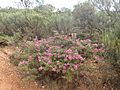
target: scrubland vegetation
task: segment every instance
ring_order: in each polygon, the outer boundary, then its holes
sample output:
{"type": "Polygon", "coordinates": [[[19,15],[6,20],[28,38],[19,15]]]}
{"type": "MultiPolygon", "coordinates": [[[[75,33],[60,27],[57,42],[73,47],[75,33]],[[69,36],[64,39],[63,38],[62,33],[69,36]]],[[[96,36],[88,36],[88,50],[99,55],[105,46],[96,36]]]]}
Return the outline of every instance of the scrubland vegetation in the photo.
{"type": "Polygon", "coordinates": [[[63,8],[58,11],[54,6],[47,4],[49,5],[43,5],[41,4],[31,9],[25,2],[22,2],[23,6],[25,4],[24,9],[10,8],[0,8],[0,47],[7,46],[13,46],[18,48],[12,56],[11,54],[11,63],[17,66],[19,72],[23,78],[23,80],[33,80],[37,81],[40,85],[45,86],[46,89],[51,90],[110,90],[120,90],[120,69],[120,25],[120,0],[90,0],[85,2],[76,4],[72,10],[67,8],[63,8]]]}

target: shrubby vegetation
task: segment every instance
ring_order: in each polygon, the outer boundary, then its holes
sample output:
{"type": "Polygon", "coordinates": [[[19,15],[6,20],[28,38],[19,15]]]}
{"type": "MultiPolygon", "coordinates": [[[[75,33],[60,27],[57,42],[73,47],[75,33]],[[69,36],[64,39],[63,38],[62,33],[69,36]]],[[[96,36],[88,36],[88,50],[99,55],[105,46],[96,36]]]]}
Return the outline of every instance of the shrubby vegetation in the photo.
{"type": "Polygon", "coordinates": [[[27,75],[29,72],[30,76],[31,74],[37,76],[37,78],[39,78],[43,79],[44,76],[45,78],[48,76],[53,79],[56,79],[61,78],[64,76],[66,77],[63,77],[70,80],[73,79],[74,75],[78,73],[79,69],[84,62],[92,61],[93,62],[99,62],[105,59],[104,57],[105,51],[104,47],[103,45],[96,42],[92,41],[89,39],[82,40],[78,39],[73,40],[71,36],[57,36],[55,37],[50,37],[46,39],[43,39],[39,40],[36,38],[33,43],[33,46],[27,46],[25,50],[24,49],[22,56],[18,58],[19,62],[18,64],[23,70],[27,68],[27,75]],[[34,70],[37,72],[32,73],[32,70],[34,70]],[[55,78],[53,74],[57,74],[55,76],[55,78]],[[42,78],[41,76],[42,74],[42,78]]]}
{"type": "MultiPolygon", "coordinates": [[[[22,52],[17,50],[17,52],[11,57],[12,61],[12,63],[16,64],[18,66],[21,73],[21,74],[25,76],[25,79],[32,80],[30,79],[36,80],[40,80],[41,84],[45,85],[48,84],[52,83],[54,81],[55,84],[58,84],[58,82],[63,81],[61,82],[67,83],[67,82],[71,83],[75,82],[79,83],[79,78],[81,77],[83,69],[86,68],[87,68],[86,63],[99,63],[105,61],[105,47],[104,45],[100,43],[95,41],[95,40],[75,38],[71,35],[61,35],[57,36],[51,37],[44,39],[38,40],[37,36],[29,45],[25,44],[27,45],[22,49],[22,52]]],[[[75,83],[72,85],[73,87],[75,83]]],[[[77,87],[79,87],[78,85],[77,87]]]]}
{"type": "Polygon", "coordinates": [[[83,3],[79,3],[75,5],[73,11],[67,8],[63,8],[58,10],[51,5],[42,5],[42,3],[37,0],[35,0],[39,2],[39,5],[33,8],[30,7],[31,3],[24,0],[20,3],[24,6],[24,9],[8,8],[0,8],[0,45],[16,45],[19,49],[11,58],[11,62],[20,67],[25,76],[30,76],[36,79],[45,79],[47,75],[48,79],[53,79],[64,78],[68,80],[73,80],[78,75],[80,71],[80,67],[86,62],[93,61],[91,62],[96,62],[104,60],[111,61],[113,66],[114,65],[120,66],[120,26],[119,28],[120,20],[120,14],[119,10],[120,6],[120,2],[117,0],[90,0],[83,3]]]}

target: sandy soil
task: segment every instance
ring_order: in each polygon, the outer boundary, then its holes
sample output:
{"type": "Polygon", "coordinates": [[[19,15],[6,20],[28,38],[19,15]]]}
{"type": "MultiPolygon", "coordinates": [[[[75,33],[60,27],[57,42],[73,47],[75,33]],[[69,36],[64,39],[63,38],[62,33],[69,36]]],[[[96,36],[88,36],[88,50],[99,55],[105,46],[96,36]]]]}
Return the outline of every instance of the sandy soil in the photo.
{"type": "Polygon", "coordinates": [[[0,48],[0,90],[41,90],[38,86],[38,85],[34,83],[24,84],[23,83],[20,77],[17,73],[16,71],[16,67],[12,65],[9,61],[9,55],[12,54],[13,50],[13,48],[9,48],[8,47],[4,48],[0,48]]]}

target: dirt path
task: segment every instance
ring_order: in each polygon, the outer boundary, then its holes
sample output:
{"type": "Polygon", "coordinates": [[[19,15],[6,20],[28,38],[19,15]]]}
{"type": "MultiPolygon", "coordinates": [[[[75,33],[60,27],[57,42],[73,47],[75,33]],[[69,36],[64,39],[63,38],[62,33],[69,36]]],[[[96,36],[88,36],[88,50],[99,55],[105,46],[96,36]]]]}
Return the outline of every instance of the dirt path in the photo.
{"type": "Polygon", "coordinates": [[[0,90],[41,90],[35,83],[31,83],[28,85],[24,85],[21,80],[16,71],[16,67],[12,65],[9,61],[9,55],[12,54],[13,50],[14,49],[10,48],[7,47],[0,50],[0,90]]]}

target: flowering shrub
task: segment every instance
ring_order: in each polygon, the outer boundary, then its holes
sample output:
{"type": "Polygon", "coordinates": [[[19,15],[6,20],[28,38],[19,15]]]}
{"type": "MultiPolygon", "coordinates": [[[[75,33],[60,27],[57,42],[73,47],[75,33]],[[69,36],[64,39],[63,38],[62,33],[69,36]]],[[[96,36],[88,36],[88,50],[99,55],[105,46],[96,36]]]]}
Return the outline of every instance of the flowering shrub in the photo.
{"type": "Polygon", "coordinates": [[[88,39],[83,40],[79,39],[75,39],[73,40],[71,36],[58,36],[54,37],[50,37],[45,39],[38,40],[37,38],[35,39],[34,40],[34,45],[31,51],[30,52],[30,48],[27,48],[22,56],[23,57],[21,61],[20,63],[19,61],[19,66],[22,67],[27,67],[27,69],[25,68],[28,75],[33,75],[38,77],[36,78],[42,78],[48,76],[53,79],[57,79],[63,77],[69,80],[73,80],[72,79],[80,70],[80,66],[89,60],[94,61],[100,61],[104,60],[104,51],[105,53],[104,45],[98,43],[94,43],[92,40],[88,39]]]}

